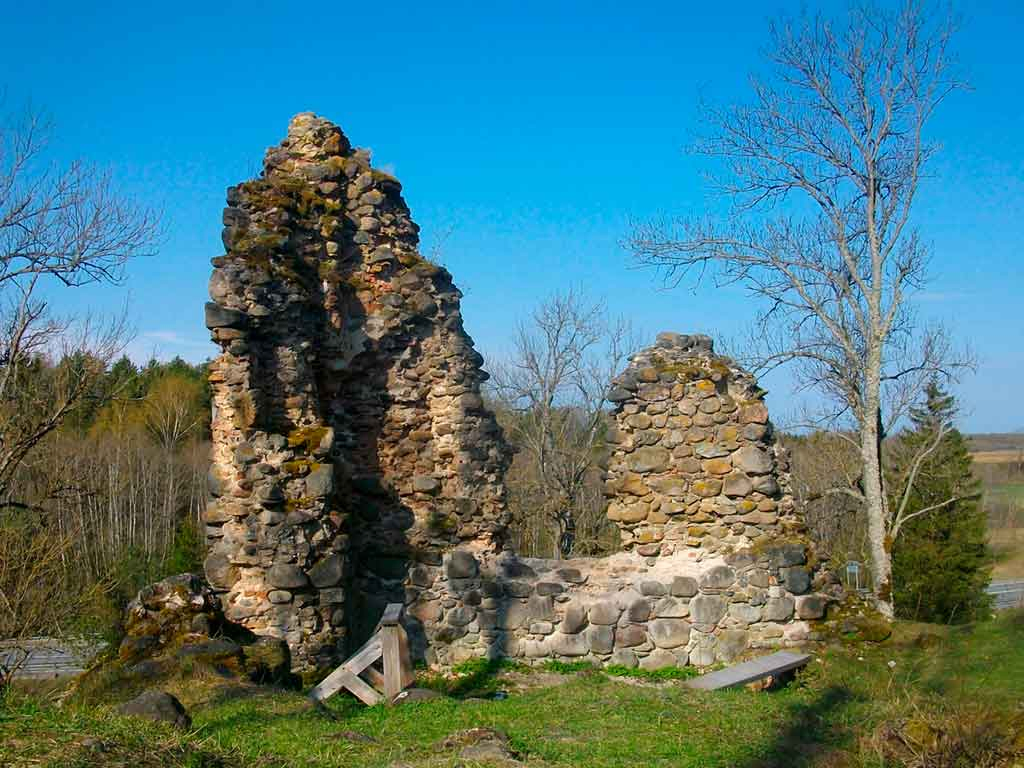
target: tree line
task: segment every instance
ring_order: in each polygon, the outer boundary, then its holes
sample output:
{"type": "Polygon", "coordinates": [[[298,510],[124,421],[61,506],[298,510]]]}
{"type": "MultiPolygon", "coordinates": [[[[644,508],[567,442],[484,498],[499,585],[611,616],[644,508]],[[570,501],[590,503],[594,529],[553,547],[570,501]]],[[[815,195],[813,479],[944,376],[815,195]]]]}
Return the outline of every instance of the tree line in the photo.
{"type": "MultiPolygon", "coordinates": [[[[0,512],[0,592],[6,609],[0,612],[0,637],[16,637],[58,631],[74,626],[92,631],[115,631],[123,605],[142,587],[167,575],[202,568],[201,513],[206,501],[206,476],[209,459],[209,394],[204,365],[192,365],[178,359],[165,363],[153,361],[139,368],[124,356],[94,377],[76,409],[38,444],[7,486],[6,502],[0,512]]],[[[37,377],[59,376],[60,367],[95,364],[78,356],[52,363],[40,358],[32,364],[37,377]]]]}

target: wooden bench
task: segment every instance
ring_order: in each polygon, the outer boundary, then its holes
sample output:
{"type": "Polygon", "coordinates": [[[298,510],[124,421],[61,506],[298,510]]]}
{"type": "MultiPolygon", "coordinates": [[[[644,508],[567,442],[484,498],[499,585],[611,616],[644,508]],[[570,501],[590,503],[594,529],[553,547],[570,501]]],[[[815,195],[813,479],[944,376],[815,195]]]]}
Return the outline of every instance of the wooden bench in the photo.
{"type": "Polygon", "coordinates": [[[344,688],[348,690],[367,705],[372,706],[383,700],[390,704],[399,693],[414,682],[407,635],[400,622],[403,606],[399,603],[388,604],[372,637],[346,661],[310,691],[309,696],[314,702],[320,703],[344,688]],[[382,669],[378,669],[373,665],[380,659],[382,669]]]}
{"type": "Polygon", "coordinates": [[[704,690],[716,690],[749,683],[769,677],[780,675],[805,666],[811,659],[811,655],[780,651],[775,653],[710,673],[687,681],[685,685],[692,688],[704,690]]]}

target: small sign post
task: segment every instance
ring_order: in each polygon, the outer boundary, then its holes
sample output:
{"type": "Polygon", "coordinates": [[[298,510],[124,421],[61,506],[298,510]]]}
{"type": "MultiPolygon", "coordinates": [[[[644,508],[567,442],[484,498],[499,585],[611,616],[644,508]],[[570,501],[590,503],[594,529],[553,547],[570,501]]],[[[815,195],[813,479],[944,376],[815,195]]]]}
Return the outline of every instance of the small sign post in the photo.
{"type": "Polygon", "coordinates": [[[860,581],[861,565],[858,561],[849,561],[846,566],[847,576],[848,583],[851,579],[854,583],[854,588],[859,591],[861,587],[860,581]]]}

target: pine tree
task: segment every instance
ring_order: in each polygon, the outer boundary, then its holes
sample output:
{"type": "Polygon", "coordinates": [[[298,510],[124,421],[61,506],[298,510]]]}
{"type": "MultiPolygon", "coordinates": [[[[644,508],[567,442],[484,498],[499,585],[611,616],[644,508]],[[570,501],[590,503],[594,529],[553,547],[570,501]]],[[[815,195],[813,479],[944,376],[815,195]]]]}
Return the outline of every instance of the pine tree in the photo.
{"type": "MultiPolygon", "coordinates": [[[[897,615],[913,620],[946,623],[973,621],[987,616],[991,598],[984,591],[990,579],[992,556],[986,542],[986,518],[979,502],[979,482],[973,475],[966,440],[952,424],[957,411],[955,398],[933,381],[926,386],[924,403],[911,411],[912,427],[896,439],[890,469],[898,478],[905,478],[911,470],[912,459],[923,446],[937,444],[921,465],[909,496],[906,511],[909,516],[920,510],[937,507],[908,519],[894,545],[893,558],[894,599],[897,615]]],[[[890,504],[893,509],[901,500],[892,498],[890,504]]],[[[888,487],[903,487],[901,482],[893,482],[888,487]]]]}

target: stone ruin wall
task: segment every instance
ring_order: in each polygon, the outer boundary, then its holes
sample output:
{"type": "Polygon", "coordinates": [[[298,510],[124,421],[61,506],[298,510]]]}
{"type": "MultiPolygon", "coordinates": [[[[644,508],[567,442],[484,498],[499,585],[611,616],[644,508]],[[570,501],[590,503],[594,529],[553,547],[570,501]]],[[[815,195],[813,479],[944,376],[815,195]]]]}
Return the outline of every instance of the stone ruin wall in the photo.
{"type": "Polygon", "coordinates": [[[668,555],[697,547],[706,552],[734,551],[762,545],[775,539],[806,533],[788,490],[788,462],[785,452],[775,443],[762,393],[754,378],[728,359],[714,354],[712,340],[706,336],[661,333],[655,345],[634,355],[625,371],[613,381],[609,397],[614,406],[615,428],[611,436],[607,485],[609,519],[618,524],[624,548],[646,556],[668,555]]]}
{"type": "Polygon", "coordinates": [[[289,643],[297,670],[330,666],[369,634],[387,602],[403,601],[415,653],[441,666],[475,656],[577,659],[652,667],[732,658],[746,648],[798,642],[814,634],[810,621],[824,613],[824,587],[787,491],[784,455],[773,443],[766,411],[753,379],[713,352],[707,338],[663,334],[655,347],[637,354],[609,394],[616,407],[608,478],[609,514],[621,530],[625,550],[609,558],[554,561],[520,558],[506,548],[507,513],[503,480],[510,456],[499,429],[480,397],[482,359],[462,327],[458,292],[446,270],[424,261],[398,180],[371,167],[367,152],[353,148],[338,127],[308,113],[293,118],[285,141],[267,151],[262,176],[229,189],[224,218],[224,255],[214,259],[206,321],[222,352],[210,368],[214,410],[205,571],[230,620],[289,643]]]}
{"type": "Polygon", "coordinates": [[[610,390],[615,428],[610,430],[607,478],[608,516],[620,529],[624,551],[610,557],[557,561],[516,558],[511,552],[478,559],[459,549],[447,556],[446,569],[420,569],[413,579],[425,586],[410,610],[434,639],[432,656],[445,665],[478,655],[591,661],[649,668],[730,661],[746,650],[796,644],[818,636],[813,621],[823,617],[834,584],[820,568],[788,490],[787,455],[775,441],[761,391],[752,377],[727,358],[715,355],[709,337],[662,333],[654,347],[637,352],[610,390]]]}
{"type": "Polygon", "coordinates": [[[417,251],[418,235],[396,179],[371,167],[368,152],[352,148],[338,126],[304,113],[292,120],[285,141],[267,151],[262,176],[229,189],[223,217],[225,255],[214,258],[206,322],[222,351],[209,370],[214,403],[211,487],[214,497],[206,512],[208,551],[204,572],[220,593],[227,617],[257,632],[287,639],[300,669],[332,663],[345,649],[346,634],[364,635],[374,626],[386,601],[404,598],[403,582],[412,563],[440,564],[442,552],[468,541],[476,552],[501,549],[507,522],[503,476],[510,457],[492,415],[482,407],[482,359],[463,330],[458,293],[447,271],[424,260],[417,251]]]}

